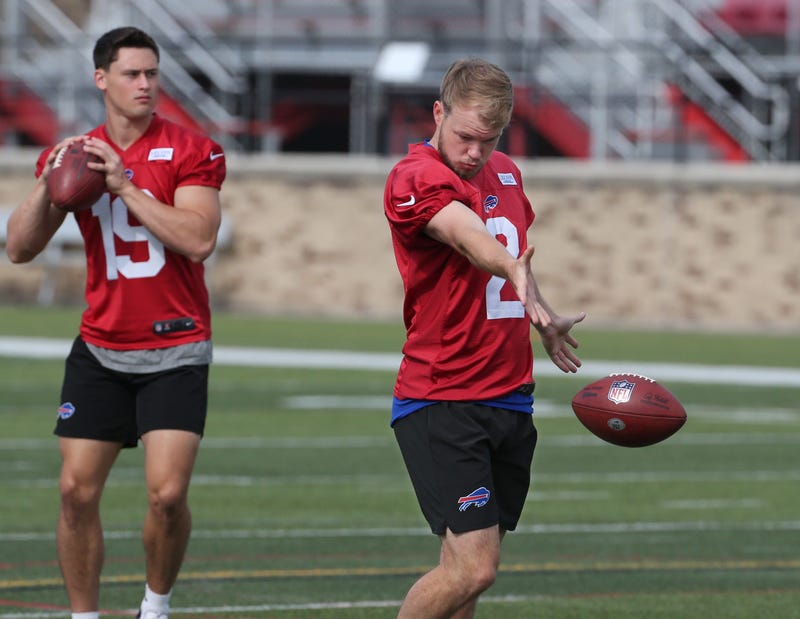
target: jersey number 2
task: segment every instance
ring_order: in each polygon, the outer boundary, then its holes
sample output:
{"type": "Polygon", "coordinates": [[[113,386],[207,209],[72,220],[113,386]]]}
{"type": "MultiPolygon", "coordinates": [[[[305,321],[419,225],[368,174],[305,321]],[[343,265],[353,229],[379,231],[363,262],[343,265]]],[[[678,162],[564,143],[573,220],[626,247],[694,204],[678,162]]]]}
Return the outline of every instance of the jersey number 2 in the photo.
{"type": "Polygon", "coordinates": [[[117,197],[111,202],[107,193],[92,208],[92,214],[99,219],[106,261],[106,272],[108,280],[117,280],[120,273],[129,279],[153,277],[158,274],[165,264],[164,245],[143,226],[139,225],[133,226],[129,224],[127,208],[122,200],[117,197]],[[114,240],[115,235],[125,242],[146,242],[148,246],[148,260],[135,262],[127,255],[117,255],[114,240]]]}
{"type": "MultiPolygon", "coordinates": [[[[501,290],[507,281],[499,276],[492,276],[487,285],[485,293],[487,318],[488,320],[507,318],[525,318],[525,307],[519,300],[505,301],[501,299],[501,290]]],[[[505,217],[496,217],[486,220],[486,227],[493,236],[504,236],[506,240],[506,249],[514,258],[518,258],[520,254],[520,248],[519,239],[516,227],[505,217]]]]}

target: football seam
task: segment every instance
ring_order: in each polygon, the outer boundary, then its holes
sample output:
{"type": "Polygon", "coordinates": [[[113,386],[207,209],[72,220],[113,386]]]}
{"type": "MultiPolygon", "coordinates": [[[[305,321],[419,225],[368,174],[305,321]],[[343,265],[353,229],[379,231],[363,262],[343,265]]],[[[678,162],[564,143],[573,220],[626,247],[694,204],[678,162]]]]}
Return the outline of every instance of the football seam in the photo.
{"type": "MultiPolygon", "coordinates": [[[[614,415],[626,415],[634,417],[653,419],[663,419],[667,420],[686,419],[686,412],[683,410],[674,415],[656,414],[649,414],[637,411],[631,411],[621,410],[617,411],[609,408],[601,408],[583,405],[583,404],[578,403],[573,405],[573,407],[577,407],[585,411],[589,411],[598,413],[614,415]]],[[[664,413],[669,411],[662,409],[659,412],[664,413]]]]}

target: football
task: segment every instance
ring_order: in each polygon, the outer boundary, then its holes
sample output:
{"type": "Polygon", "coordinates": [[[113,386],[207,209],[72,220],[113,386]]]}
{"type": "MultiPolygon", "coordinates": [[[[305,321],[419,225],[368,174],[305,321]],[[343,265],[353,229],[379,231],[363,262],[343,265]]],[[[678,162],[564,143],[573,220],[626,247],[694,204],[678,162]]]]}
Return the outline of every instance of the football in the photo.
{"type": "Polygon", "coordinates": [[[687,417],[684,407],[671,392],[654,380],[634,373],[615,373],[590,383],[575,394],[572,400],[572,408],[579,421],[596,436],[612,444],[627,447],[642,447],[660,442],[671,436],[683,426],[687,417]]]}
{"type": "Polygon", "coordinates": [[[84,151],[82,143],[76,142],[61,149],[56,157],[47,180],[47,185],[52,203],[59,208],[70,211],[80,211],[91,207],[102,195],[106,191],[105,174],[87,167],[88,161],[101,162],[100,158],[84,151]]]}

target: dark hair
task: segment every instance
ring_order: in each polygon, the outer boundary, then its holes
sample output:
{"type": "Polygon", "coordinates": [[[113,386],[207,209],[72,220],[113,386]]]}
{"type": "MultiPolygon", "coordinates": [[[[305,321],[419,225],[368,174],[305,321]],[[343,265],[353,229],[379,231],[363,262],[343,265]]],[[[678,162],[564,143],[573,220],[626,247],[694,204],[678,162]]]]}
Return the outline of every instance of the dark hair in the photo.
{"type": "Polygon", "coordinates": [[[120,48],[140,48],[151,49],[159,60],[159,47],[151,36],[136,27],[120,27],[107,32],[98,39],[93,50],[93,57],[95,69],[101,68],[107,70],[116,59],[120,48]]]}

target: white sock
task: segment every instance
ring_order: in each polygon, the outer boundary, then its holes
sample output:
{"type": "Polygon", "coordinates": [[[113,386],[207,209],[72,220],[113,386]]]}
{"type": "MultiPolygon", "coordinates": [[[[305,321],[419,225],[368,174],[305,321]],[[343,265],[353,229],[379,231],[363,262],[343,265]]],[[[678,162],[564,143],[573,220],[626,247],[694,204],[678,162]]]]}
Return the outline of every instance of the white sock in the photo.
{"type": "Polygon", "coordinates": [[[167,611],[169,608],[170,600],[172,591],[170,591],[165,594],[154,593],[146,583],[144,598],[141,605],[141,610],[150,609],[148,610],[167,611]]]}
{"type": "Polygon", "coordinates": [[[91,612],[87,612],[71,613],[71,619],[99,619],[99,611],[93,611],[91,612]]]}

